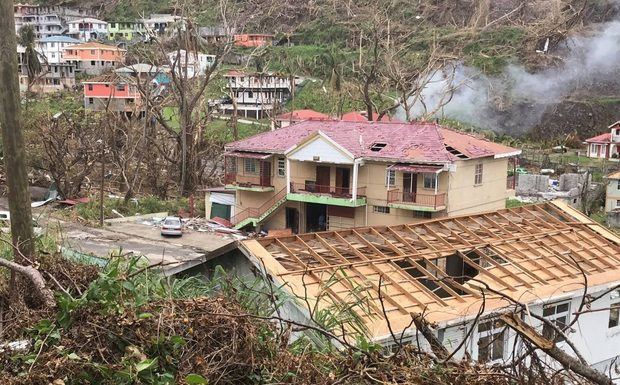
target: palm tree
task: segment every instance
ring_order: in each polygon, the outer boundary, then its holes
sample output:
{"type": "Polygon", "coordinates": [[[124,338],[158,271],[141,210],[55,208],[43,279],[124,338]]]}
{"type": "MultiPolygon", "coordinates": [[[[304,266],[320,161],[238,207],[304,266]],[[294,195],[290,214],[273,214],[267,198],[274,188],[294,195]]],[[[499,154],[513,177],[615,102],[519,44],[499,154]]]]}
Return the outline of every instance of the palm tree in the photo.
{"type": "Polygon", "coordinates": [[[19,30],[18,43],[26,49],[23,58],[23,64],[26,68],[28,79],[28,90],[29,92],[31,87],[37,77],[42,71],[42,66],[39,57],[39,53],[36,51],[35,46],[36,34],[32,25],[24,25],[19,30]]]}

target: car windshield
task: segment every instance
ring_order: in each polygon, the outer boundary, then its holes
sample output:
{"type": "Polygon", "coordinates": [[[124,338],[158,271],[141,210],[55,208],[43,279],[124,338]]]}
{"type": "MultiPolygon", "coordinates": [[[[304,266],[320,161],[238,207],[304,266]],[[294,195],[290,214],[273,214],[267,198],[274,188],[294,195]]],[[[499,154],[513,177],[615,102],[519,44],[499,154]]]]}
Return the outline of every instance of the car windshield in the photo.
{"type": "Polygon", "coordinates": [[[164,226],[178,226],[180,225],[180,221],[178,219],[174,219],[170,218],[171,219],[166,219],[164,222],[164,226]]]}

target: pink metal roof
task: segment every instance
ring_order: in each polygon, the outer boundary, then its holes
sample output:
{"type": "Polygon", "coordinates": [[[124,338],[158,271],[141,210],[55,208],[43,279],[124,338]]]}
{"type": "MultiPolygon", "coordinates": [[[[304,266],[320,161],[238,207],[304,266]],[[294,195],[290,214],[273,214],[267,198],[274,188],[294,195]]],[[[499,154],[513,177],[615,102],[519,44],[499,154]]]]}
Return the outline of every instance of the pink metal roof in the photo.
{"type": "Polygon", "coordinates": [[[602,134],[585,140],[586,142],[597,143],[611,143],[611,132],[607,132],[607,133],[602,134]]]}
{"type": "MultiPolygon", "coordinates": [[[[351,112],[349,112],[342,115],[341,120],[345,121],[356,122],[365,122],[369,121],[366,116],[359,112],[355,111],[351,112]]],[[[383,122],[390,122],[391,120],[389,116],[385,115],[381,117],[380,121],[383,122]]],[[[373,116],[373,121],[377,121],[377,116],[373,116]]]]}
{"type": "Polygon", "coordinates": [[[296,110],[279,115],[276,119],[281,121],[285,121],[292,120],[293,122],[297,122],[307,120],[330,120],[332,119],[329,115],[322,113],[309,109],[299,109],[301,110],[296,110]]]}
{"type": "Polygon", "coordinates": [[[518,152],[518,150],[498,144],[470,135],[446,129],[434,123],[424,122],[402,123],[326,121],[305,121],[285,128],[259,134],[243,140],[231,143],[226,146],[227,150],[273,153],[283,154],[319,131],[352,154],[356,158],[379,159],[402,161],[434,163],[447,163],[459,159],[445,149],[446,145],[455,148],[470,158],[477,158],[518,152]],[[371,146],[378,143],[386,144],[380,151],[372,151],[371,146]]]}

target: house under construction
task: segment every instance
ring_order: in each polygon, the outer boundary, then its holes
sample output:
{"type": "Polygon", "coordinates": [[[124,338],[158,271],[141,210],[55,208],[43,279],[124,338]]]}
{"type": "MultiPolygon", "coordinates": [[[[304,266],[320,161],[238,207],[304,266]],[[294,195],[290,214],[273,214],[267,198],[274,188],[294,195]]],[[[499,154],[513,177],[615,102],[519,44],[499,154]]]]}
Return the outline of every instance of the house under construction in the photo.
{"type": "MultiPolygon", "coordinates": [[[[541,315],[559,326],[566,325],[576,316],[585,286],[589,295],[601,295],[591,306],[602,309],[581,314],[577,323],[566,333],[591,364],[602,370],[608,369],[620,352],[620,249],[620,238],[574,209],[558,202],[527,206],[459,217],[445,218],[407,225],[378,226],[241,241],[241,250],[251,262],[301,301],[292,301],[288,314],[309,323],[308,303],[325,308],[334,303],[350,303],[362,299],[365,305],[355,308],[373,340],[389,346],[393,342],[392,333],[401,334],[406,342],[418,338],[412,327],[412,314],[423,314],[426,320],[437,324],[437,337],[450,351],[460,346],[457,356],[469,355],[482,361],[508,360],[514,352],[515,333],[496,320],[496,316],[511,304],[503,295],[527,304],[530,312],[541,315]]],[[[542,323],[528,317],[527,322],[536,328],[543,329],[542,323]]]]}

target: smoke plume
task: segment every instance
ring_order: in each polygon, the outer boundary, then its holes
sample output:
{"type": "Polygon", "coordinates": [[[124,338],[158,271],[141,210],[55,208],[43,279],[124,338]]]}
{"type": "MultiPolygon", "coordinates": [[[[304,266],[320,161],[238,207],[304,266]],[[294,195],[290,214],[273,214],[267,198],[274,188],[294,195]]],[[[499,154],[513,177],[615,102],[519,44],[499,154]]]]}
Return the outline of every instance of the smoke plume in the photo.
{"type": "MultiPolygon", "coordinates": [[[[612,88],[620,82],[616,79],[620,66],[620,20],[599,24],[589,35],[570,38],[558,48],[564,61],[561,65],[532,74],[520,65],[508,65],[500,76],[485,76],[477,69],[458,64],[454,78],[441,73],[436,75],[424,90],[422,96],[427,110],[432,111],[439,102],[446,89],[453,85],[459,85],[451,101],[437,113],[437,117],[454,119],[483,128],[516,135],[522,134],[540,123],[546,110],[572,97],[579,97],[584,90],[596,89],[595,93],[605,95],[606,89],[612,88]]],[[[412,116],[419,116],[423,114],[423,104],[419,103],[412,107],[412,116]]],[[[404,111],[399,111],[400,118],[404,118],[404,111]]]]}

